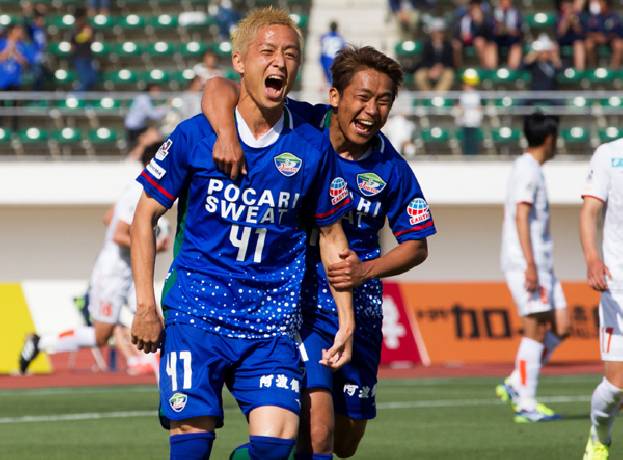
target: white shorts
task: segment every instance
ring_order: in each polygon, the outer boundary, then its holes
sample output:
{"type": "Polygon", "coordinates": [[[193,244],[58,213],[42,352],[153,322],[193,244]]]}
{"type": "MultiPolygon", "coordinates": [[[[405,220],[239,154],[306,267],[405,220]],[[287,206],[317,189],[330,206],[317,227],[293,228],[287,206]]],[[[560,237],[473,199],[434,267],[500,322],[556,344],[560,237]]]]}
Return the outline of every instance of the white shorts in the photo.
{"type": "Polygon", "coordinates": [[[134,286],[131,278],[116,275],[98,274],[94,273],[89,290],[89,311],[91,320],[114,324],[120,323],[122,307],[128,305],[134,314],[136,307],[134,286]]]}
{"type": "Polygon", "coordinates": [[[623,362],[623,291],[619,290],[615,291],[605,291],[602,293],[599,307],[599,313],[600,327],[599,332],[601,359],[604,361],[616,361],[623,362]]]}
{"type": "Polygon", "coordinates": [[[558,309],[562,309],[566,308],[566,300],[561,285],[559,281],[553,272],[542,272],[538,273],[539,290],[531,292],[525,288],[525,271],[510,271],[505,273],[506,281],[514,301],[518,308],[519,315],[523,317],[532,314],[542,313],[558,309]]]}

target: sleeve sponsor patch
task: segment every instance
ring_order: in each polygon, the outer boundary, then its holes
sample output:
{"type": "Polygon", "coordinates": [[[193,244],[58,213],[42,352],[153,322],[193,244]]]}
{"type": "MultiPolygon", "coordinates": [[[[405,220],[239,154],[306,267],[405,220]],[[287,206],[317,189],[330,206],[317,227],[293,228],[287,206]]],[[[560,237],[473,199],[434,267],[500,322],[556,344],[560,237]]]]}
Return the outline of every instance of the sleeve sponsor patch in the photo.
{"type": "Polygon", "coordinates": [[[332,180],[329,191],[331,197],[331,201],[332,205],[335,205],[344,199],[348,196],[348,189],[346,181],[342,177],[337,177],[332,180]]]}
{"type": "Polygon", "coordinates": [[[156,163],[154,159],[152,159],[146,168],[150,173],[153,176],[157,179],[161,179],[165,175],[167,171],[156,163]]]}
{"type": "Polygon", "coordinates": [[[410,202],[407,208],[407,212],[410,217],[409,221],[411,225],[415,225],[430,219],[430,214],[429,207],[427,203],[424,199],[420,198],[416,198],[410,202]]]}
{"type": "Polygon", "coordinates": [[[155,155],[156,159],[161,161],[165,159],[169,152],[169,150],[173,143],[171,139],[167,139],[159,148],[155,155]]]}

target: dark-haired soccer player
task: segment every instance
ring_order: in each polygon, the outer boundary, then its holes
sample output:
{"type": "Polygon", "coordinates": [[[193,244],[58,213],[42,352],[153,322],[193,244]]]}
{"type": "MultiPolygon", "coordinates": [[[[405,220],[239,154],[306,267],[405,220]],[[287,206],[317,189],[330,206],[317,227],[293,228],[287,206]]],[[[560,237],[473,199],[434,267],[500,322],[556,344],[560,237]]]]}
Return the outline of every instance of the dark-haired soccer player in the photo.
{"type": "Polygon", "coordinates": [[[550,222],[549,203],[542,165],[555,155],[558,126],[557,118],[539,113],[534,113],[524,119],[524,134],[528,143],[527,151],[515,160],[508,182],[506,198],[502,239],[501,264],[509,288],[522,320],[523,335],[517,352],[515,369],[502,385],[496,386],[496,393],[502,400],[510,402],[515,414],[515,422],[522,423],[554,420],[561,417],[535,399],[540,369],[548,360],[561,341],[568,333],[568,323],[565,297],[560,283],[553,272],[553,244],[550,232],[550,222]]]}
{"type": "MultiPolygon", "coordinates": [[[[209,458],[215,429],[223,424],[222,387],[226,384],[249,421],[249,456],[256,460],[285,460],[291,452],[297,434],[302,374],[299,355],[293,338],[300,320],[300,292],[305,270],[306,235],[304,225],[309,220],[320,228],[320,252],[324,263],[337,262],[348,246],[340,222],[351,203],[345,181],[337,175],[334,156],[323,154],[326,139],[284,106],[285,97],[295,80],[301,56],[301,34],[285,11],[268,8],[253,11],[239,23],[232,40],[234,69],[241,75],[241,97],[236,109],[236,132],[240,137],[252,173],[233,181],[216,168],[211,155],[217,135],[202,114],[180,124],[165,143],[153,166],[145,170],[138,179],[145,188],[132,225],[132,265],[138,297],[138,309],[132,329],[133,340],[148,353],[159,348],[163,322],[156,312],[153,284],[153,221],[179,199],[174,261],[165,284],[162,303],[165,310],[165,325],[161,364],[160,395],[161,415],[170,422],[170,450],[172,459],[196,460],[209,458]]],[[[350,359],[354,326],[351,291],[334,292],[339,315],[339,329],[322,361],[332,367],[339,367],[350,359]]]]}
{"type": "MultiPolygon", "coordinates": [[[[402,79],[401,67],[393,60],[371,47],[354,48],[350,47],[339,52],[332,66],[333,84],[329,94],[330,105],[313,105],[288,99],[287,107],[308,119],[331,140],[330,153],[337,159],[342,175],[348,183],[354,207],[342,221],[352,252],[341,254],[344,260],[330,266],[327,276],[321,266],[313,232],[310,241],[308,270],[304,286],[302,302],[304,307],[301,352],[306,368],[305,395],[297,459],[329,459],[333,451],[340,457],[353,456],[365,431],[367,420],[375,418],[375,394],[382,339],[382,286],[380,278],[402,273],[424,261],[427,256],[426,237],[436,232],[430,212],[417,180],[407,163],[379,132],[387,119],[402,79]],[[335,372],[321,363],[322,350],[330,346],[338,326],[335,305],[329,293],[331,285],[340,289],[354,287],[354,301],[357,327],[352,362],[335,372]],[[400,245],[381,257],[378,234],[387,219],[400,245]]],[[[235,174],[243,167],[243,157],[237,154],[237,139],[233,130],[232,107],[238,99],[236,86],[222,79],[209,82],[204,94],[204,111],[219,130],[219,140],[222,146],[220,165],[230,173],[235,174]]],[[[256,173],[249,164],[248,174],[256,173]]]]}

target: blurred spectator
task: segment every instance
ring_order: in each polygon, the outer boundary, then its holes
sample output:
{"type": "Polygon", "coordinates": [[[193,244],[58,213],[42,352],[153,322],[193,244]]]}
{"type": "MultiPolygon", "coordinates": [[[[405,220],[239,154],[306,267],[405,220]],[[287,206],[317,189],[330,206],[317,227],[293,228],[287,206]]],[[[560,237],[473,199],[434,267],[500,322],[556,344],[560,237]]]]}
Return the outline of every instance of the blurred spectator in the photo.
{"type": "Polygon", "coordinates": [[[417,30],[420,19],[420,13],[422,9],[427,9],[435,6],[437,2],[436,0],[389,0],[390,9],[398,23],[399,31],[401,40],[410,40],[417,34],[417,30]]]}
{"type": "MultiPolygon", "coordinates": [[[[525,57],[523,67],[530,71],[531,77],[530,90],[535,91],[556,91],[558,88],[558,82],[557,77],[562,67],[557,47],[555,43],[545,34],[541,34],[537,40],[532,45],[531,50],[525,57]]],[[[546,98],[541,98],[530,101],[530,103],[536,105],[545,104],[554,106],[557,102],[546,98]]]]}
{"type": "Polygon", "coordinates": [[[149,121],[158,121],[162,119],[167,115],[168,107],[165,106],[155,107],[152,98],[157,97],[160,93],[160,88],[156,83],[148,85],[146,93],[138,95],[133,99],[128,112],[125,118],[124,123],[126,129],[128,145],[129,149],[133,147],[141,134],[147,130],[149,121]]]}
{"type": "Polygon", "coordinates": [[[332,79],[331,66],[337,54],[346,44],[344,39],[338,31],[338,23],[335,21],[331,21],[329,25],[329,31],[320,37],[320,46],[321,50],[320,55],[320,62],[323,69],[324,75],[327,82],[330,86],[332,83],[332,79]]]}
{"type": "Polygon", "coordinates": [[[574,4],[574,0],[561,0],[557,19],[556,30],[557,40],[559,47],[567,46],[571,46],[573,50],[573,65],[576,70],[584,70],[586,61],[585,36],[586,38],[585,30],[581,15],[576,9],[574,4]]]}
{"type": "Polygon", "coordinates": [[[463,91],[460,96],[458,106],[458,125],[462,127],[462,146],[464,155],[475,155],[479,153],[480,147],[480,127],[482,122],[483,114],[480,95],[476,89],[480,81],[478,73],[473,69],[467,69],[463,75],[463,91]]]}
{"type": "Polygon", "coordinates": [[[589,64],[594,67],[598,64],[598,46],[603,45],[610,45],[611,49],[611,56],[610,67],[614,69],[620,68],[623,56],[623,26],[620,16],[614,11],[610,10],[610,6],[608,0],[590,0],[588,7],[588,12],[585,17],[586,43],[586,53],[589,64]]]}
{"type": "Polygon", "coordinates": [[[415,156],[416,148],[414,143],[416,127],[414,122],[407,118],[406,114],[400,111],[394,110],[392,116],[390,116],[383,129],[384,134],[386,135],[394,147],[404,156],[408,158],[415,156]]]}
{"type": "Polygon", "coordinates": [[[97,81],[97,73],[94,64],[91,47],[93,40],[93,30],[89,24],[84,9],[80,9],[76,11],[75,20],[75,28],[71,38],[72,50],[72,57],[76,72],[78,82],[77,91],[88,91],[93,89],[97,81]]]}
{"type": "Polygon", "coordinates": [[[512,0],[499,0],[498,6],[493,11],[494,24],[493,35],[493,41],[491,51],[492,65],[493,69],[498,67],[498,53],[505,50],[507,54],[507,66],[512,69],[516,69],[521,65],[522,45],[523,34],[522,33],[522,16],[519,10],[512,5],[512,0]]]}
{"type": "Polygon", "coordinates": [[[428,91],[432,89],[436,91],[445,92],[451,88],[454,78],[454,73],[453,52],[451,43],[445,36],[445,23],[443,19],[439,18],[431,21],[428,27],[430,37],[426,39],[423,46],[422,59],[415,74],[415,79],[417,90],[428,91]]]}
{"type": "Polygon", "coordinates": [[[110,0],[88,0],[88,16],[94,16],[99,13],[100,14],[107,16],[110,14],[110,0]]]}
{"type": "Polygon", "coordinates": [[[220,67],[218,63],[218,58],[215,52],[209,50],[204,53],[202,62],[195,65],[192,70],[193,70],[196,76],[200,78],[201,87],[211,78],[218,76],[223,76],[224,72],[220,67]]]}
{"type": "Polygon", "coordinates": [[[217,7],[210,7],[209,11],[215,18],[218,24],[221,39],[226,40],[230,38],[231,31],[240,19],[240,15],[235,10],[231,0],[220,0],[216,6],[217,7]]]}
{"type": "Polygon", "coordinates": [[[469,0],[469,4],[467,9],[464,14],[460,16],[455,27],[455,33],[453,42],[453,46],[455,55],[455,65],[461,67],[463,60],[463,47],[473,46],[476,52],[481,67],[488,68],[494,68],[494,63],[491,43],[493,28],[491,19],[486,13],[480,0],[469,0]]]}
{"type": "Polygon", "coordinates": [[[182,92],[180,96],[174,98],[171,102],[171,109],[160,123],[160,131],[164,134],[172,132],[179,123],[200,113],[201,111],[201,102],[203,82],[199,76],[195,76],[186,90],[182,92]]]}
{"type": "Polygon", "coordinates": [[[33,60],[32,71],[34,81],[33,84],[33,90],[38,91],[43,90],[46,82],[51,77],[51,73],[46,65],[47,57],[46,53],[47,45],[47,38],[45,24],[45,5],[36,5],[31,19],[26,22],[27,31],[31,42],[34,54],[33,60]]]}
{"type": "MultiPolygon", "coordinates": [[[[22,83],[22,71],[25,66],[30,65],[34,62],[34,52],[31,46],[30,46],[23,41],[24,29],[20,24],[12,24],[7,27],[5,37],[0,39],[0,91],[16,91],[21,89],[22,83]]],[[[13,130],[17,130],[18,124],[18,119],[16,115],[11,118],[11,125],[13,130]]],[[[12,106],[16,106],[16,101],[4,99],[4,105],[12,106]]]]}

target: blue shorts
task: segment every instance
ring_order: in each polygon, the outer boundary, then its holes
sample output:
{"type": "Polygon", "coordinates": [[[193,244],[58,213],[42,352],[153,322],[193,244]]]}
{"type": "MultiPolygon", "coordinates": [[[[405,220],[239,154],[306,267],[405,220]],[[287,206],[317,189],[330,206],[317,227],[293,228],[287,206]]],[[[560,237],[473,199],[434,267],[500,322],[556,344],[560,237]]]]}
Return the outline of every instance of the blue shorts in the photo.
{"type": "Polygon", "coordinates": [[[295,343],[290,337],[282,336],[254,340],[224,337],[187,325],[174,324],[166,326],[160,364],[160,416],[163,427],[169,428],[168,420],[183,420],[200,416],[209,416],[217,418],[217,428],[223,425],[222,387],[225,383],[236,400],[242,412],[247,416],[255,408],[266,406],[277,406],[299,415],[300,411],[300,388],[302,377],[300,355],[295,343]]]}
{"type": "Polygon", "coordinates": [[[316,327],[310,328],[304,327],[301,331],[301,354],[305,367],[304,387],[309,390],[316,389],[325,389],[332,393],[335,413],[357,420],[368,420],[376,417],[376,408],[375,399],[378,367],[380,362],[382,337],[368,337],[355,334],[352,360],[340,369],[334,372],[327,367],[319,363],[322,355],[322,349],[329,349],[333,344],[334,334],[323,331],[316,327]]]}

